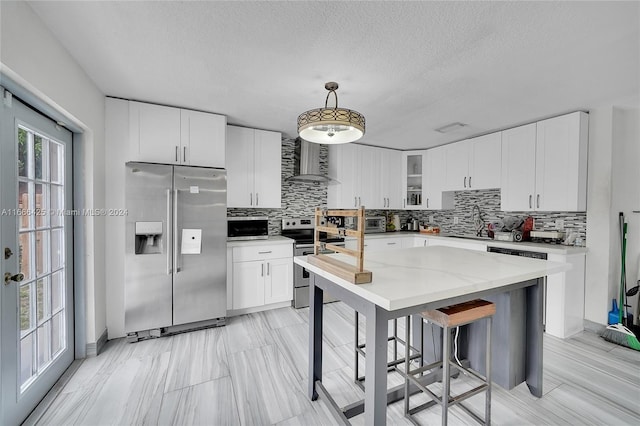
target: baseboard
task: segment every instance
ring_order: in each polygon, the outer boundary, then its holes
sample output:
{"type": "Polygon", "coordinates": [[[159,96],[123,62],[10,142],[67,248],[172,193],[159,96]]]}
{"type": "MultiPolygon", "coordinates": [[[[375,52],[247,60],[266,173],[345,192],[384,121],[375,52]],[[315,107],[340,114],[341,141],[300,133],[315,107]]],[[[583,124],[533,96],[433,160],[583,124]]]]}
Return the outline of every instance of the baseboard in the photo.
{"type": "Polygon", "coordinates": [[[606,327],[606,325],[604,325],[584,319],[583,321],[584,329],[587,331],[593,332],[594,333],[600,335],[602,334],[606,327]]]}
{"type": "Polygon", "coordinates": [[[287,307],[291,307],[292,302],[289,299],[289,301],[274,303],[275,304],[264,305],[256,307],[240,309],[232,310],[227,310],[227,317],[231,317],[241,315],[253,313],[274,309],[282,308],[287,307]]]}
{"type": "Polygon", "coordinates": [[[88,343],[86,346],[86,357],[95,357],[101,353],[106,343],[107,343],[108,331],[106,328],[96,342],[92,343],[88,343]]]}

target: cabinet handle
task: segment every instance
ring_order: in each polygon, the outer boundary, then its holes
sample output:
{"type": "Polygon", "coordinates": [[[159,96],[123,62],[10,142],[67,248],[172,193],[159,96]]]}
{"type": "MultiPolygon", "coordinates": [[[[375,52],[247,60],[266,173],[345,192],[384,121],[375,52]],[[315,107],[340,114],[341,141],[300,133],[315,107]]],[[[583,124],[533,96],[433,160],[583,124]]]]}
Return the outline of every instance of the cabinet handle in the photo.
{"type": "Polygon", "coordinates": [[[429,208],[429,198],[427,198],[426,203],[426,207],[429,208]]]}
{"type": "Polygon", "coordinates": [[[256,193],[256,206],[260,205],[259,204],[259,193],[256,193]]]}
{"type": "Polygon", "coordinates": [[[261,275],[263,278],[264,274],[264,263],[262,263],[261,266],[261,275]]]}
{"type": "Polygon", "coordinates": [[[187,147],[184,147],[183,150],[183,162],[187,163],[185,162],[187,161],[186,159],[187,147]]]}
{"type": "Polygon", "coordinates": [[[357,207],[357,197],[354,197],[354,207],[357,207]]]}
{"type": "Polygon", "coordinates": [[[536,208],[540,208],[540,194],[537,194],[536,201],[536,208]]]}
{"type": "Polygon", "coordinates": [[[360,207],[361,203],[361,199],[362,198],[358,197],[358,204],[360,207]]]}
{"type": "Polygon", "coordinates": [[[471,188],[471,176],[469,176],[469,188],[471,188]]]}
{"type": "Polygon", "coordinates": [[[269,276],[270,272],[270,263],[267,263],[267,276],[269,276]]]}
{"type": "Polygon", "coordinates": [[[403,198],[403,208],[406,208],[406,198],[403,198]]]}
{"type": "Polygon", "coordinates": [[[253,193],[250,193],[250,204],[252,207],[253,203],[253,193]]]}
{"type": "Polygon", "coordinates": [[[529,208],[532,208],[532,196],[530,193],[529,198],[529,208]]]}
{"type": "Polygon", "coordinates": [[[397,243],[395,242],[391,242],[387,243],[387,245],[394,245],[397,243]]]}
{"type": "Polygon", "coordinates": [[[468,187],[466,185],[466,183],[467,177],[465,175],[464,180],[464,188],[468,187]]]}
{"type": "Polygon", "coordinates": [[[258,254],[267,254],[272,253],[272,251],[259,251],[258,254]]]}
{"type": "Polygon", "coordinates": [[[175,153],[175,161],[178,162],[179,160],[179,148],[180,147],[176,146],[175,153]]]}

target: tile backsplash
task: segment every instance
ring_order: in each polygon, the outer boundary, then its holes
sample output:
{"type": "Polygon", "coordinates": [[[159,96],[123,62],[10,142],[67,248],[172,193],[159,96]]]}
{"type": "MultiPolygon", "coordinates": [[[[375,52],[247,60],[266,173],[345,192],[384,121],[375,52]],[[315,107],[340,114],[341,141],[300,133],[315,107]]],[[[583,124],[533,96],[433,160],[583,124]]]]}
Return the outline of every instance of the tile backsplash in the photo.
{"type": "MultiPolygon", "coordinates": [[[[450,210],[430,211],[393,211],[394,214],[399,215],[401,224],[411,217],[418,220],[422,223],[429,225],[430,216],[434,216],[432,225],[440,227],[442,233],[469,234],[474,234],[473,206],[477,204],[480,209],[482,217],[485,223],[494,222],[509,216],[518,216],[523,217],[530,216],[534,217],[534,230],[556,230],[556,219],[563,219],[565,232],[575,232],[583,241],[583,245],[586,244],[586,212],[504,212],[500,210],[500,189],[495,189],[486,190],[456,191],[454,197],[454,209],[450,210]],[[454,217],[458,217],[458,224],[454,225],[454,217]]],[[[384,211],[371,211],[371,215],[377,215],[384,214],[384,211]]]]}
{"type": "MultiPolygon", "coordinates": [[[[485,223],[494,222],[509,216],[532,216],[535,222],[534,229],[539,230],[551,230],[556,228],[556,219],[563,219],[565,231],[576,232],[586,245],[586,212],[504,212],[500,210],[500,189],[457,191],[454,196],[454,209],[435,211],[392,211],[392,213],[399,216],[402,224],[410,217],[418,220],[422,223],[429,224],[429,219],[433,215],[433,225],[438,225],[443,233],[474,234],[473,205],[478,204],[485,223]],[[458,217],[458,224],[454,225],[454,217],[458,217]]],[[[269,216],[269,235],[278,235],[281,231],[281,221],[284,217],[313,216],[316,206],[326,207],[327,195],[327,185],[307,182],[288,182],[287,179],[293,175],[294,163],[294,139],[285,139],[282,143],[282,209],[261,209],[231,208],[227,209],[228,216],[269,216]]],[[[326,175],[328,171],[328,147],[321,144],[320,155],[320,173],[326,175]]],[[[387,211],[371,210],[366,213],[371,216],[384,215],[387,211]]]]}

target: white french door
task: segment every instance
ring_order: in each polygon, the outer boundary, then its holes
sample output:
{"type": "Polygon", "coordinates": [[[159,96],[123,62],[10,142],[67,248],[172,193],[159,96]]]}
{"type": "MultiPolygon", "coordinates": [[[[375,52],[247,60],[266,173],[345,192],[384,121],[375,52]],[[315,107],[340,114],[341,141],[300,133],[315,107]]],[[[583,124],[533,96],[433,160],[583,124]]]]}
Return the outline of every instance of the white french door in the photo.
{"type": "Polygon", "coordinates": [[[18,424],[24,420],[72,362],[74,355],[73,339],[72,246],[72,196],[71,165],[72,133],[34,111],[14,98],[11,103],[0,105],[0,243],[3,281],[0,285],[1,319],[0,344],[1,411],[0,425],[18,424]]]}

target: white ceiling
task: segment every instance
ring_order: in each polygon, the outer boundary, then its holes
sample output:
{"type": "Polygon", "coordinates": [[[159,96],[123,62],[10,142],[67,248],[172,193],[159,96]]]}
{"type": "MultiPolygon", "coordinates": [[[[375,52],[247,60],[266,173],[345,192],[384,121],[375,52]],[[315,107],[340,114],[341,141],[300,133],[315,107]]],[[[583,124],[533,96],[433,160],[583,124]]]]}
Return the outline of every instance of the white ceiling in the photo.
{"type": "Polygon", "coordinates": [[[305,110],[324,106],[326,81],[338,81],[339,105],[364,113],[368,125],[362,143],[404,149],[425,148],[575,110],[587,110],[613,101],[639,102],[640,2],[627,2],[271,2],[44,2],[29,2],[39,16],[106,95],[226,114],[229,123],[284,132],[285,136],[296,137],[296,117],[305,110]],[[469,124],[457,133],[441,134],[433,130],[454,121],[469,124]]]}

